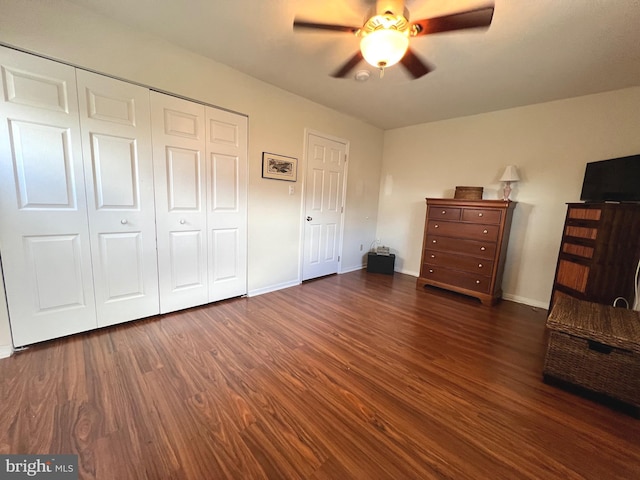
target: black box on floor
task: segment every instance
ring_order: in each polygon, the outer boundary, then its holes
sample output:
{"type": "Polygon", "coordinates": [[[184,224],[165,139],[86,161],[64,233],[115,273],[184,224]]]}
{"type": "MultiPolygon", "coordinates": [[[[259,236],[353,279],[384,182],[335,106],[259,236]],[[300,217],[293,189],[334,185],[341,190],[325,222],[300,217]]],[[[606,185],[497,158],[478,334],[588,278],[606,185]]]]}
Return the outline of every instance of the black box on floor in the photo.
{"type": "Polygon", "coordinates": [[[372,252],[368,254],[367,265],[367,271],[373,273],[394,274],[395,254],[385,255],[378,255],[372,252]]]}

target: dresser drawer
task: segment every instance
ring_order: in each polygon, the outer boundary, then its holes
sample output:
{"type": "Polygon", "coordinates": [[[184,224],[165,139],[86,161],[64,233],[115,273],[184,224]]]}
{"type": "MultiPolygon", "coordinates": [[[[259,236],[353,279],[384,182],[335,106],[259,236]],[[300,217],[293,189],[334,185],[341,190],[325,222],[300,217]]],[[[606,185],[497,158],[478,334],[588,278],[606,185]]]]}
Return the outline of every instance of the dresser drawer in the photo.
{"type": "Polygon", "coordinates": [[[428,217],[431,219],[436,219],[459,220],[461,217],[462,208],[441,207],[429,207],[428,212],[428,217]]]}
{"type": "Polygon", "coordinates": [[[494,242],[469,240],[436,236],[430,236],[427,239],[425,249],[456,253],[466,254],[487,259],[493,259],[496,254],[496,245],[494,242]]]}
{"type": "Polygon", "coordinates": [[[427,233],[442,236],[447,236],[480,240],[485,240],[494,242],[497,241],[499,232],[499,225],[492,225],[468,223],[451,222],[447,221],[430,220],[428,223],[427,233]]]}
{"type": "Polygon", "coordinates": [[[502,212],[498,210],[478,209],[464,209],[462,213],[462,220],[466,222],[482,223],[487,224],[499,224],[502,216],[502,212]]]}
{"type": "Polygon", "coordinates": [[[587,208],[573,207],[569,207],[568,210],[567,219],[589,220],[598,221],[602,218],[602,210],[598,208],[587,208]]]}
{"type": "Polygon", "coordinates": [[[492,275],[493,264],[493,260],[455,254],[433,250],[425,250],[424,261],[425,265],[429,265],[429,268],[435,267],[446,267],[487,276],[492,275]]]}
{"type": "Polygon", "coordinates": [[[482,293],[490,293],[491,277],[465,272],[434,266],[425,266],[422,276],[426,279],[432,281],[466,289],[482,293]]]}

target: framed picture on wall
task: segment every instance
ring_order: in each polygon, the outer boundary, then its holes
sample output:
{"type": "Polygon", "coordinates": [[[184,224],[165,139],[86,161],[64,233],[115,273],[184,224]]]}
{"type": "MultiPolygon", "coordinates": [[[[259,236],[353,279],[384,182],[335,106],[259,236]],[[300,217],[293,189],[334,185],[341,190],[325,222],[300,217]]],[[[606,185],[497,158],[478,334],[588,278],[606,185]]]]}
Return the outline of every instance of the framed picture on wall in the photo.
{"type": "Polygon", "coordinates": [[[296,158],[284,156],[267,152],[263,152],[262,178],[264,178],[296,182],[297,178],[297,165],[298,159],[296,158]]]}

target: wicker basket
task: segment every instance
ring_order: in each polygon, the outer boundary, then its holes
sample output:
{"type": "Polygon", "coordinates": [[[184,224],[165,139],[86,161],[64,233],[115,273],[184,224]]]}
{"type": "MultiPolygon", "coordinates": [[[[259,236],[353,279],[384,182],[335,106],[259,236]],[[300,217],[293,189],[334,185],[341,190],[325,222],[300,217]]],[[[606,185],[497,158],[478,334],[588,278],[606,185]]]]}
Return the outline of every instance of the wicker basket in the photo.
{"type": "Polygon", "coordinates": [[[606,395],[640,408],[640,316],[637,312],[583,301],[563,296],[558,299],[547,321],[547,326],[550,330],[549,341],[544,367],[544,374],[606,395]]]}
{"type": "Polygon", "coordinates": [[[454,198],[456,199],[477,200],[481,200],[483,193],[483,187],[460,186],[456,186],[454,198]]]}

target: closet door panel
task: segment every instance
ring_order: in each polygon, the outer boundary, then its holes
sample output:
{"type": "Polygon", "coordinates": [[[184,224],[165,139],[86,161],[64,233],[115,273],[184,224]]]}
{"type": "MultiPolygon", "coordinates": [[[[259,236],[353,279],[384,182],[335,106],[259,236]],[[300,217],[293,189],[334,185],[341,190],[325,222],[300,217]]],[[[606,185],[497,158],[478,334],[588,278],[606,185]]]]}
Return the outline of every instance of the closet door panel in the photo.
{"type": "Polygon", "coordinates": [[[78,92],[88,201],[89,227],[91,239],[98,326],[104,326],[149,316],[159,313],[159,299],[157,273],[150,110],[149,91],[142,87],[84,71],[77,70],[78,92]]]}
{"type": "Polygon", "coordinates": [[[207,303],[208,297],[206,209],[205,154],[205,106],[196,103],[151,91],[154,158],[154,171],[160,295],[160,308],[163,313],[207,303]]]}
{"type": "Polygon", "coordinates": [[[110,209],[116,210],[139,209],[140,196],[139,192],[140,182],[138,177],[140,168],[137,156],[136,142],[135,138],[118,137],[95,134],[90,134],[92,166],[94,174],[95,201],[96,209],[102,211],[110,209]]]}
{"type": "Polygon", "coordinates": [[[143,239],[140,232],[123,232],[121,233],[103,233],[98,236],[99,250],[101,255],[100,262],[103,277],[103,284],[106,290],[103,294],[107,302],[140,298],[145,295],[144,286],[144,252],[143,239]]]}
{"type": "Polygon", "coordinates": [[[206,147],[209,208],[207,221],[209,242],[209,302],[247,294],[247,117],[208,107],[206,111],[207,143],[206,147]]]}
{"type": "Polygon", "coordinates": [[[6,48],[0,46],[0,121],[0,246],[14,346],[21,346],[96,328],[96,320],[81,147],[75,72],[71,67],[6,48]]]}

